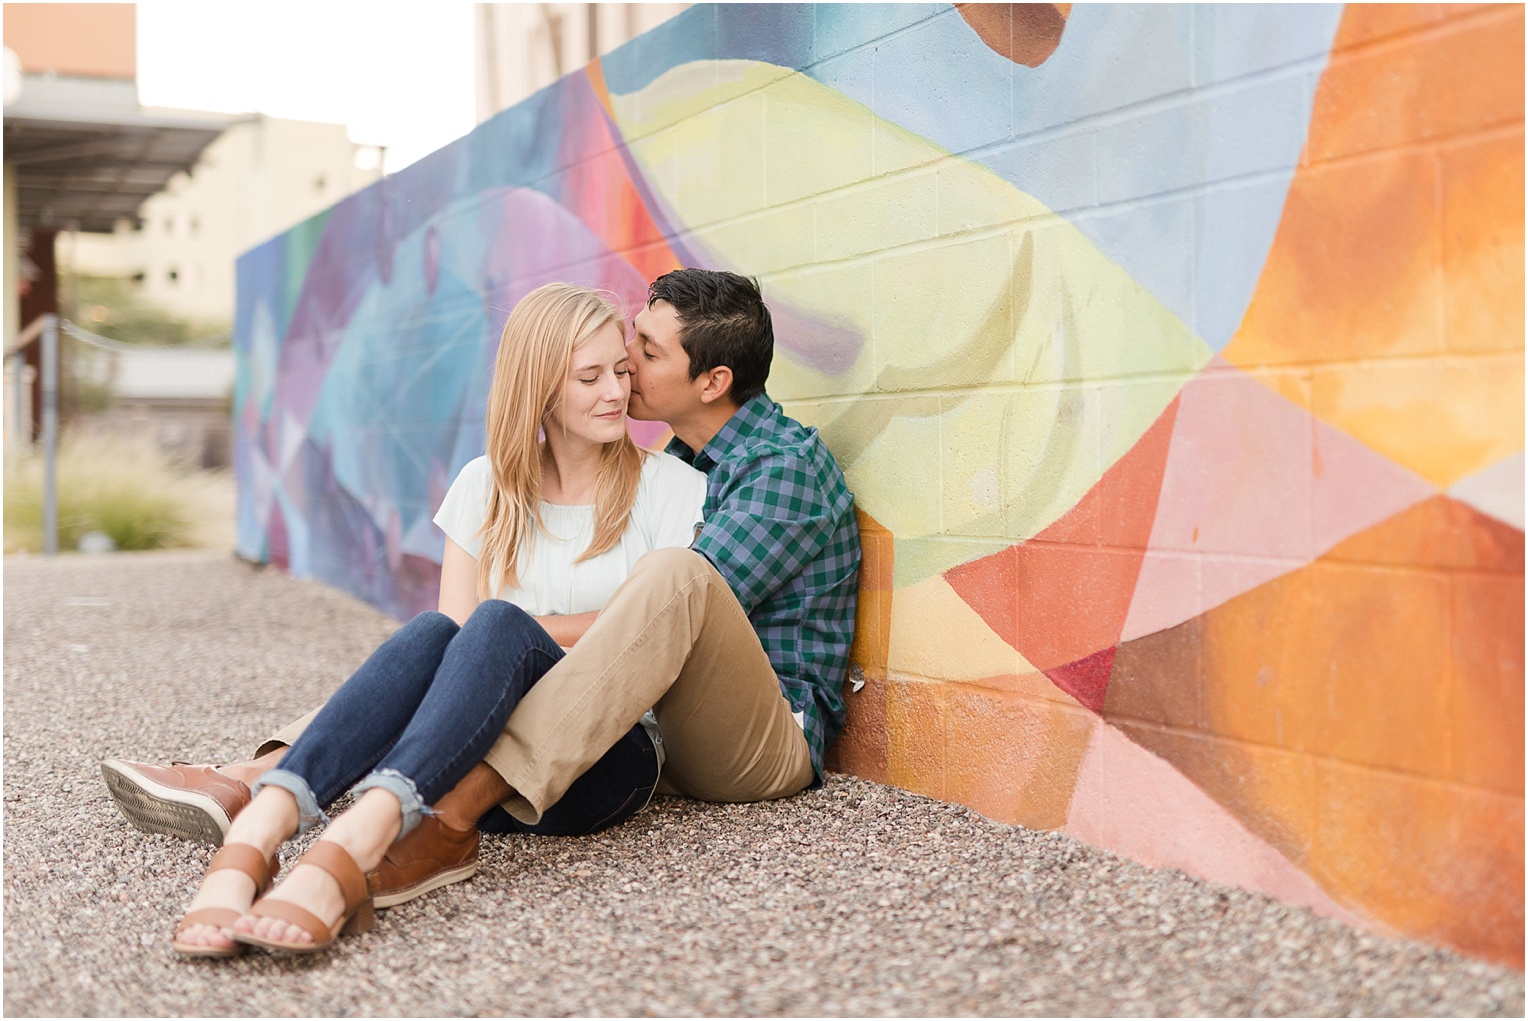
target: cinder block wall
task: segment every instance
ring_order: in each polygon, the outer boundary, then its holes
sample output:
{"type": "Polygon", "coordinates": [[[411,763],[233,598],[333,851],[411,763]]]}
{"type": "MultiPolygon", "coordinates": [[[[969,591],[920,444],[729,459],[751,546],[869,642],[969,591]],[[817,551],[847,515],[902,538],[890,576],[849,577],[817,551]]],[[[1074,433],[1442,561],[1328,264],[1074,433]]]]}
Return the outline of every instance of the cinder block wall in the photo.
{"type": "Polygon", "coordinates": [[[699,6],[485,124],[467,137],[243,258],[238,276],[240,549],[407,614],[433,603],[441,541],[428,519],[457,468],[481,451],[487,371],[504,312],[532,286],[556,278],[610,287],[635,305],[652,276],[684,264],[759,275],[778,324],[771,394],[827,438],[857,495],[867,548],[849,725],[834,751],[838,768],[1287,900],[1348,921],[1523,965],[1523,7],[900,5],[699,6]]]}

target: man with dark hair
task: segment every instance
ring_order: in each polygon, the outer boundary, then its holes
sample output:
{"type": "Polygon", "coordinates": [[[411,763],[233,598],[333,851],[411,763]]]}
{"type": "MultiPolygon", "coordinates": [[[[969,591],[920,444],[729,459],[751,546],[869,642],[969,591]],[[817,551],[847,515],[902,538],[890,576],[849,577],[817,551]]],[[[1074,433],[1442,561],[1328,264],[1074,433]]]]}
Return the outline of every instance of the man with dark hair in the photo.
{"type": "MultiPolygon", "coordinates": [[[[729,272],[683,268],[654,281],[631,340],[631,418],[666,421],[675,433],[668,450],[708,475],[703,524],[689,549],[659,549],[644,555],[581,639],[524,697],[482,763],[434,807],[437,813],[392,846],[376,879],[378,907],[393,905],[474,874],[478,819],[498,804],[523,823],[532,824],[651,706],[657,718],[666,754],[658,791],[726,803],[785,797],[821,783],[825,749],[844,721],[842,694],[854,622],[860,547],[851,493],[818,434],[787,417],[763,390],[774,350],[771,317],[755,282],[729,272]]],[[[305,717],[262,746],[254,760],[223,767],[108,762],[112,790],[125,814],[140,828],[219,843],[230,819],[249,801],[248,784],[276,763],[307,721],[305,717]]]]}

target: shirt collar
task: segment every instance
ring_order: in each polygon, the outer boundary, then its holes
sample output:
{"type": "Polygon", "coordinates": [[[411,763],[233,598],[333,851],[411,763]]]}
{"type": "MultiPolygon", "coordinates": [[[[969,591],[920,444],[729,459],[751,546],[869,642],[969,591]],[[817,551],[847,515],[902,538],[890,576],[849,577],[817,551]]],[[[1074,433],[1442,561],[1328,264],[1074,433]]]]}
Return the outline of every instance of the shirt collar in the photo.
{"type": "Polygon", "coordinates": [[[761,392],[748,400],[739,408],[708,443],[697,453],[676,437],[666,447],[667,452],[681,458],[702,472],[707,472],[724,458],[730,450],[749,439],[764,432],[778,411],[778,405],[765,393],[761,392]]]}

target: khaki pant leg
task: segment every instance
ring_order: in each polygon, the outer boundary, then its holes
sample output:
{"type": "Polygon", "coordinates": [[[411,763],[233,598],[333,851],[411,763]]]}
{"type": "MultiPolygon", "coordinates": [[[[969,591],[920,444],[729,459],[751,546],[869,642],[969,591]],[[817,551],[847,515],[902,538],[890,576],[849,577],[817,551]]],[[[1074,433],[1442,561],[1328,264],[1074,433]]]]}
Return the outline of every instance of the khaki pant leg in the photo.
{"type": "Polygon", "coordinates": [[[320,705],[295,721],[286,725],[264,741],[255,751],[255,759],[281,746],[290,747],[305,730],[324,706],[320,705]]]}
{"type": "Polygon", "coordinates": [[[485,760],[514,790],[504,809],[531,825],[650,708],[655,708],[664,736],[666,788],[711,801],[747,801],[786,796],[805,788],[814,777],[807,745],[755,633],[724,579],[704,557],[687,549],[664,549],[645,554],[574,649],[535,684],[513,713],[485,760]]]}

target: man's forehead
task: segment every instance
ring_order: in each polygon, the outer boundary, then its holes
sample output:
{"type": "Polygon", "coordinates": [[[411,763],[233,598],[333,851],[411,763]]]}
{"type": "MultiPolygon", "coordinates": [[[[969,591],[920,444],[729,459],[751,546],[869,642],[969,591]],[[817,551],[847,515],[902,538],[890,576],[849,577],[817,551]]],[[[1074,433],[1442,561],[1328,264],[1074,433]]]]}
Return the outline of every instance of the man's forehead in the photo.
{"type": "Polygon", "coordinates": [[[665,300],[659,299],[639,310],[634,321],[636,329],[651,338],[658,339],[661,335],[678,330],[677,314],[672,305],[665,300]]]}

